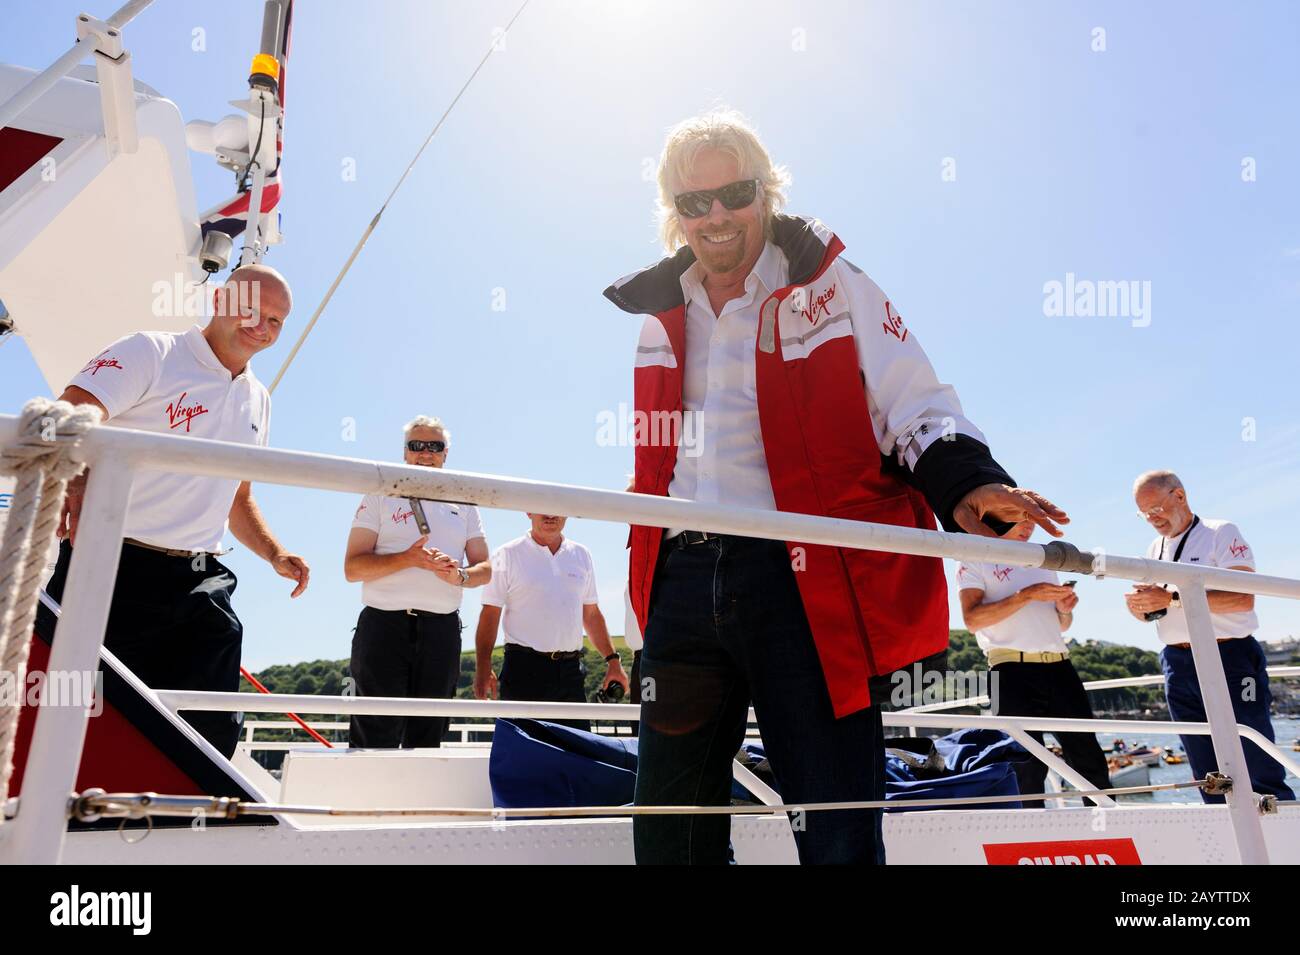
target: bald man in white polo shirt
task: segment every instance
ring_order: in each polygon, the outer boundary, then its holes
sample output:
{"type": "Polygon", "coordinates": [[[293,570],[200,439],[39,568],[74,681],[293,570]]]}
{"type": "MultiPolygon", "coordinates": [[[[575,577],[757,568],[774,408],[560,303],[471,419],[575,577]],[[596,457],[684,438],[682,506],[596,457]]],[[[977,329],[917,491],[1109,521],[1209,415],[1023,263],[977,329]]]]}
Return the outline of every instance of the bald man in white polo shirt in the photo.
{"type": "MultiPolygon", "coordinates": [[[[1251,572],[1255,571],[1255,556],[1240,529],[1230,521],[1199,517],[1192,511],[1183,482],[1170,470],[1155,470],[1139,475],[1133,488],[1139,513],[1159,535],[1149,545],[1147,558],[1251,572]]],[[[1254,595],[1224,591],[1206,590],[1210,614],[1237,722],[1259,730],[1270,742],[1275,738],[1270,716],[1271,695],[1265,657],[1254,635],[1258,625],[1254,595]]],[[[1161,659],[1170,719],[1181,722],[1205,722],[1207,717],[1191,649],[1186,617],[1177,589],[1165,584],[1138,584],[1125,596],[1129,612],[1141,622],[1154,623],[1163,646],[1161,659]]],[[[1253,791],[1293,801],[1282,766],[1247,739],[1242,742],[1253,791]]],[[[1181,737],[1195,779],[1218,769],[1211,738],[1204,735],[1181,737]]],[[[1225,798],[1200,791],[1206,803],[1223,803],[1225,798]]]]}
{"type": "MultiPolygon", "coordinates": [[[[606,661],[606,671],[601,687],[618,682],[626,694],[629,684],[599,608],[594,565],[588,548],[563,536],[565,516],[530,514],[530,532],[504,545],[492,557],[492,579],[485,589],[476,638],[475,696],[482,700],[499,695],[501,699],[553,702],[586,702],[582,661],[584,629],[606,661]],[[505,632],[505,656],[499,681],[492,667],[491,656],[499,625],[505,632]]],[[[563,720],[565,724],[589,730],[588,720],[563,720]]]]}
{"type": "MultiPolygon", "coordinates": [[[[1071,662],[1063,634],[1071,626],[1078,599],[1071,586],[1061,585],[1055,571],[1000,564],[962,562],[958,569],[959,595],[966,627],[976,633],[977,643],[986,654],[993,679],[990,690],[994,715],[1093,719],[1085,688],[1071,662]]],[[[1094,733],[1054,733],[1066,763],[1086,778],[1095,789],[1110,787],[1107,762],[1094,733]]],[[[1036,758],[1015,765],[1021,793],[1043,793],[1047,766],[1036,758]]],[[[1036,527],[1032,521],[1021,521],[1004,536],[1009,540],[1028,541],[1036,527]]],[[[1042,800],[1024,800],[1026,808],[1042,808],[1042,800]]],[[[1034,731],[1029,734],[1041,744],[1044,733],[1034,731]]]]}
{"type": "MultiPolygon", "coordinates": [[[[124,541],[104,645],[152,689],[238,690],[242,627],[230,602],[237,578],[218,558],[227,527],[238,541],[296,584],[290,595],[297,598],[308,585],[307,561],[282,547],[265,522],[247,481],[196,475],[144,471],[136,476],[124,525],[124,541]]],[[[271,267],[256,265],[237,268],[224,286],[214,290],[214,315],[206,327],[195,326],[185,333],[139,332],[123,337],[91,359],[71,381],[60,400],[98,407],[107,421],[134,429],[266,446],[269,438],[270,397],[253,373],[249,359],[276,342],[292,304],[288,283],[271,267]]],[[[64,506],[59,560],[45,590],[56,600],[62,599],[84,493],[85,473],[70,484],[64,506]]],[[[233,754],[240,729],[235,713],[194,711],[185,718],[225,756],[233,754]]],[[[37,627],[52,638],[54,618],[44,610],[37,627]]]]}
{"type": "MultiPolygon", "coordinates": [[[[470,504],[371,494],[363,498],[355,514],[345,556],[345,577],[362,583],[363,607],[354,632],[349,669],[358,696],[453,698],[460,671],[462,625],[459,610],[464,589],[484,585],[491,577],[489,552],[478,509],[470,504]]],[[[446,717],[393,717],[353,715],[350,722],[349,745],[355,748],[410,748],[439,747],[450,720],[446,717]]],[[[407,464],[444,468],[450,449],[450,435],[441,419],[419,415],[404,427],[404,459],[407,464]]]]}

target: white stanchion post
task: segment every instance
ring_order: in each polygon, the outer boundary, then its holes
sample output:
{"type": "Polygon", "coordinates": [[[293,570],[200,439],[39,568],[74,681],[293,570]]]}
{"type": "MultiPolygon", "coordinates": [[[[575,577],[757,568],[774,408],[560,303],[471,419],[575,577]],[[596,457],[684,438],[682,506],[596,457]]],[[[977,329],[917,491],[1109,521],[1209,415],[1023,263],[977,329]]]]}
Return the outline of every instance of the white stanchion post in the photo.
{"type": "MultiPolygon", "coordinates": [[[[62,607],[49,662],[49,673],[90,675],[78,684],[93,688],[122,547],[122,534],[133,477],[131,468],[107,455],[96,460],[89,476],[65,591],[71,598],[62,607]]],[[[17,816],[9,825],[8,839],[0,848],[0,863],[53,864],[59,861],[67,829],[67,798],[74,790],[88,721],[88,701],[48,700],[42,698],[29,751],[17,816]]]]}
{"type": "Polygon", "coordinates": [[[1254,798],[1230,693],[1241,692],[1241,687],[1228,687],[1214,631],[1205,587],[1199,581],[1180,585],[1180,594],[1186,617],[1193,658],[1219,771],[1230,777],[1234,783],[1226,798],[1241,864],[1268,864],[1268,854],[1259,813],[1254,798]]]}

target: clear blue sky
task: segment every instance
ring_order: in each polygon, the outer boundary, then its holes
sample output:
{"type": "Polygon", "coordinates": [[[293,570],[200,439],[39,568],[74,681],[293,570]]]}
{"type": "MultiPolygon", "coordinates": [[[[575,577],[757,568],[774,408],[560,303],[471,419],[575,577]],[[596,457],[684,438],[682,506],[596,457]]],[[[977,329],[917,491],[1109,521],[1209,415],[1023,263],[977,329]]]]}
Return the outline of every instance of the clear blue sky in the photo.
{"type": "MultiPolygon", "coordinates": [[[[631,361],[638,323],[600,298],[606,283],[656,259],[651,182],[642,176],[672,122],[719,102],[745,111],[794,180],[790,210],[824,219],[895,303],[1013,476],[1069,509],[1075,543],[1140,554],[1152,535],[1135,515],[1129,488],[1138,471],[1168,466],[1183,475],[1198,513],[1238,521],[1265,571],[1299,577],[1300,433],[1295,321],[1300,294],[1300,130],[1295,123],[1300,7],[1287,3],[987,3],[575,2],[534,0],[421,160],[274,398],[274,445],[369,458],[398,459],[401,423],[420,412],[443,416],[452,430],[454,468],[621,489],[631,450],[596,445],[597,415],[631,400],[631,361]],[[1150,320],[1045,316],[1043,284],[1070,274],[1091,280],[1151,282],[1150,320]],[[1243,158],[1254,158],[1257,181],[1242,181],[1243,158]],[[342,440],[344,418],[356,419],[356,441],[342,440]],[[491,309],[496,288],[505,289],[506,311],[491,309]],[[945,157],[955,159],[956,181],[943,180],[945,157]],[[1093,51],[1096,27],[1105,28],[1105,52],[1093,51]],[[1254,419],[1255,441],[1242,440],[1245,418],[1254,419]]],[[[292,279],[297,306],[281,342],[256,363],[268,381],[374,211],[517,2],[317,2],[299,4],[289,76],[283,226],[288,240],[267,259],[292,279]],[[356,160],[355,182],[341,176],[346,158],[356,160]]],[[[354,497],[263,486],[256,492],[276,532],[314,565],[310,592],[291,604],[288,584],[241,550],[233,554],[248,665],[346,656],[361,594],[340,573],[354,497]]],[[[217,119],[241,96],[260,30],[261,2],[159,2],[125,30],[137,76],[177,102],[186,118],[217,119]],[[191,50],[195,27],[206,31],[206,51],[191,50]]],[[[0,61],[42,67],[68,46],[82,1],[53,0],[14,8],[0,37],[0,61]]],[[[1082,580],[1074,635],[1158,648],[1153,632],[1126,615],[1122,582],[1082,580]]],[[[574,520],[569,535],[593,549],[610,630],[621,632],[626,528],[574,520]]],[[[0,409],[47,390],[20,342],[0,349],[0,409]]],[[[1300,633],[1300,606],[1262,598],[1261,637],[1300,633]]],[[[193,154],[200,209],[229,193],[229,174],[193,154]]],[[[488,542],[497,546],[525,531],[523,515],[484,511],[488,542]]],[[[464,609],[471,639],[479,601],[472,592],[464,609]]]]}

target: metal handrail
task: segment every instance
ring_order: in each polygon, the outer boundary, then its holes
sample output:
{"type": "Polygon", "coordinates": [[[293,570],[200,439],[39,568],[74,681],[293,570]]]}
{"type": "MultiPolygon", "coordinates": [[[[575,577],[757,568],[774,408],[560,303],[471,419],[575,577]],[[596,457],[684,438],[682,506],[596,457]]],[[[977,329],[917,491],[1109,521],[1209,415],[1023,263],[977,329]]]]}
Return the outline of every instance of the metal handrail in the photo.
{"type": "MultiPolygon", "coordinates": [[[[558,720],[571,719],[640,720],[639,704],[557,703],[553,702],[270,694],[253,697],[247,693],[186,690],[156,690],[157,699],[172,712],[186,710],[242,712],[250,699],[256,699],[259,711],[406,717],[489,717],[558,720]]],[[[1210,735],[1210,723],[1081,718],[938,714],[895,711],[882,713],[883,725],[906,728],[931,728],[937,724],[957,728],[1021,729],[1026,731],[1131,733],[1155,729],[1163,735],[1210,735]]],[[[1252,727],[1234,723],[1241,735],[1259,745],[1292,774],[1300,777],[1300,763],[1292,759],[1252,727]]],[[[757,722],[753,708],[747,713],[748,722],[757,722]]]]}
{"type": "MultiPolygon", "coordinates": [[[[76,42],[47,68],[36,75],[6,101],[0,104],[0,129],[12,125],[16,119],[55,85],[62,78],[70,73],[87,57],[99,51],[97,43],[90,39],[76,42]]],[[[113,30],[118,31],[143,11],[154,0],[130,0],[104,21],[105,25],[113,30]]],[[[86,19],[84,14],[80,19],[86,19]]]]}
{"type": "MultiPolygon", "coordinates": [[[[156,470],[340,491],[463,501],[494,508],[551,513],[659,527],[688,526],[711,532],[878,551],[1045,568],[1178,586],[1182,598],[1193,655],[1209,723],[1184,725],[1211,736],[1220,770],[1232,779],[1249,780],[1241,739],[1254,731],[1237,726],[1210,617],[1206,588],[1300,599],[1300,580],[1202,566],[1088,552],[1061,540],[1040,544],[792,513],[706,504],[668,498],[277,449],[102,426],[88,432],[70,453],[91,468],[65,590],[78,595],[59,621],[49,667],[62,672],[89,672],[95,669],[109,613],[131,487],[137,470],[156,470]]],[[[73,790],[86,727],[87,712],[77,707],[42,707],[36,722],[23,783],[22,809],[0,851],[0,860],[57,862],[67,830],[62,795],[73,790]]],[[[1240,787],[1228,794],[1228,810],[1239,859],[1249,864],[1269,861],[1257,808],[1240,787]]],[[[483,701],[336,700],[329,704],[337,712],[378,705],[387,715],[405,715],[421,706],[483,706],[483,701]]],[[[209,708],[215,703],[241,711],[250,701],[246,694],[212,694],[205,699],[189,695],[190,708],[209,708]]],[[[289,700],[305,713],[318,712],[321,698],[277,695],[258,698],[256,708],[267,711],[270,700],[289,700]]],[[[0,446],[10,446],[18,436],[18,418],[0,414],[0,446]]],[[[537,715],[518,703],[496,703],[494,715],[537,715]]],[[[909,719],[935,722],[926,714],[886,714],[892,726],[909,719]]],[[[590,704],[607,720],[624,704],[590,704]]],[[[578,707],[584,704],[531,704],[528,709],[578,707]]],[[[1063,721],[1034,720],[1048,729],[1063,721]]],[[[1093,729],[1118,721],[1094,721],[1093,729]]]]}
{"type": "MultiPolygon", "coordinates": [[[[1083,682],[1083,686],[1086,691],[1154,685],[1163,685],[1165,677],[1159,674],[1153,674],[1134,677],[1083,682]]],[[[976,696],[966,697],[907,708],[904,712],[915,713],[932,713],[960,707],[989,705],[990,699],[987,694],[976,696]]],[[[1270,678],[1283,678],[1300,677],[1300,666],[1280,665],[1266,668],[1266,672],[1270,678]]]]}

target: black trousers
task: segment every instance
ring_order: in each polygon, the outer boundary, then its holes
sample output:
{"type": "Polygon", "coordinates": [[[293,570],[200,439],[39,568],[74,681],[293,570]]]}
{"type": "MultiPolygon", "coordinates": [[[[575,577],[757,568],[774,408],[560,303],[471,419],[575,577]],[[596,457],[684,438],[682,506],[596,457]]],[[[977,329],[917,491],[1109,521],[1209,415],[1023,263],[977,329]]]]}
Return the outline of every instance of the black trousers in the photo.
{"type": "MultiPolygon", "coordinates": [[[[585,669],[580,658],[552,660],[545,654],[534,652],[517,644],[507,643],[504,650],[504,659],[498,685],[500,699],[510,701],[561,702],[587,703],[585,695],[585,669]]],[[[590,732],[590,722],[586,720],[556,720],[562,724],[590,732]]]]}
{"type": "MultiPolygon", "coordinates": [[[[350,673],[357,696],[447,699],[454,697],[460,670],[461,648],[461,624],[458,612],[442,614],[424,612],[384,611],[365,606],[359,616],[351,647],[350,673]]],[[[405,717],[353,716],[350,721],[349,746],[356,748],[419,748],[440,746],[450,721],[449,717],[405,717]]]]}
{"type": "MultiPolygon", "coordinates": [[[[196,558],[174,556],[123,543],[105,637],[105,647],[150,688],[234,692],[239,690],[242,626],[230,602],[238,581],[233,572],[214,557],[196,558]]],[[[227,712],[184,711],[184,719],[226,757],[233,755],[240,733],[239,714],[227,712]]],[[[73,548],[65,540],[61,545],[57,565],[45,589],[61,605],[73,548]]],[[[36,624],[41,633],[54,637],[54,615],[41,606],[36,624]]]]}
{"type": "MultiPolygon", "coordinates": [[[[1069,659],[1054,663],[1007,662],[994,667],[995,680],[993,714],[1001,716],[1031,716],[1094,719],[1083,684],[1069,659]]],[[[1105,757],[1094,733],[1057,733],[1053,732],[1060,745],[1064,761],[1088,780],[1094,788],[1103,789],[1110,787],[1109,771],[1105,757]]],[[[1021,793],[1040,793],[1044,791],[1047,767],[1036,758],[1015,766],[1021,793]]],[[[1043,800],[1024,800],[1024,807],[1042,808],[1043,800]]],[[[1030,732],[1031,737],[1042,744],[1043,732],[1030,732]]]]}
{"type": "MultiPolygon", "coordinates": [[[[679,548],[666,541],[656,572],[640,673],[647,690],[642,704],[635,800],[637,806],[730,804],[733,759],[742,746],[751,702],[758,719],[763,745],[784,802],[792,805],[884,799],[884,741],[880,708],[874,705],[837,718],[787,549],[783,542],[724,536],[679,548]]],[[[725,864],[731,861],[729,816],[711,815],[637,815],[632,826],[637,864],[725,864]]],[[[881,810],[843,810],[802,813],[791,824],[802,864],[884,864],[881,810]]]]}

